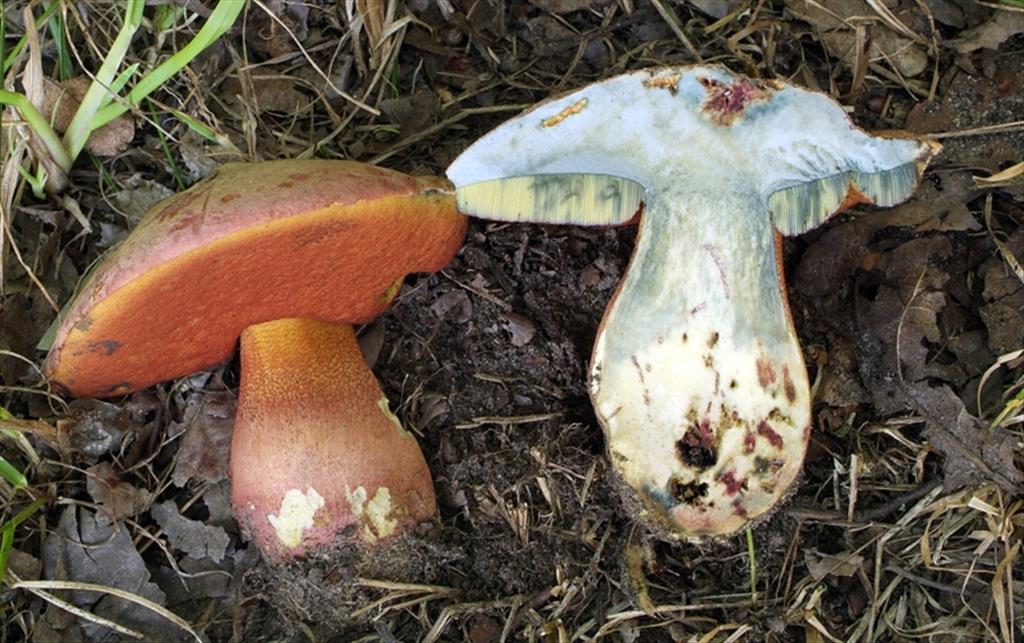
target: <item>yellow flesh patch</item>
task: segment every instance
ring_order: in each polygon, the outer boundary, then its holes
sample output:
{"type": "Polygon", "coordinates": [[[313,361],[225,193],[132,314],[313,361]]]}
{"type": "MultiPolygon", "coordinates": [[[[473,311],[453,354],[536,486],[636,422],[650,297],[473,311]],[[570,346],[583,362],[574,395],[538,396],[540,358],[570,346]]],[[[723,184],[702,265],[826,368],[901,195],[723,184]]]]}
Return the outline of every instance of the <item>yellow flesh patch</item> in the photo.
{"type": "Polygon", "coordinates": [[[292,489],[286,492],[277,515],[268,515],[268,519],[275,531],[279,540],[287,547],[294,548],[301,544],[304,532],[314,525],[316,513],[325,505],[324,499],[315,489],[311,487],[304,493],[297,489],[292,489]]]}
{"type": "Polygon", "coordinates": [[[361,486],[352,491],[347,485],[345,492],[353,514],[362,524],[362,532],[366,542],[371,543],[386,538],[394,533],[398,525],[398,521],[392,516],[394,510],[390,490],[386,487],[378,487],[372,499],[368,495],[365,488],[361,486]]]}

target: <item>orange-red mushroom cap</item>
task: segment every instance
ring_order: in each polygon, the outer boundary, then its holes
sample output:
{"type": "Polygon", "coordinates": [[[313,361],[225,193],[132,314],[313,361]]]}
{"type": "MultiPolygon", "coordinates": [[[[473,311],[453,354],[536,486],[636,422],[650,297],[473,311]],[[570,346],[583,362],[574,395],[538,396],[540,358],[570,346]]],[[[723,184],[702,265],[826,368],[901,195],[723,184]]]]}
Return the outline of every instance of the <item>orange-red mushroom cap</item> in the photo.
{"type": "Polygon", "coordinates": [[[122,394],[213,366],[229,358],[243,329],[254,324],[292,316],[361,324],[379,315],[389,304],[396,282],[408,273],[437,271],[451,259],[463,240],[467,221],[456,210],[450,185],[442,179],[407,175],[351,161],[291,161],[223,165],[214,177],[152,208],[123,244],[110,253],[87,280],[65,314],[44,368],[52,382],[72,395],[102,397],[122,394]]]}

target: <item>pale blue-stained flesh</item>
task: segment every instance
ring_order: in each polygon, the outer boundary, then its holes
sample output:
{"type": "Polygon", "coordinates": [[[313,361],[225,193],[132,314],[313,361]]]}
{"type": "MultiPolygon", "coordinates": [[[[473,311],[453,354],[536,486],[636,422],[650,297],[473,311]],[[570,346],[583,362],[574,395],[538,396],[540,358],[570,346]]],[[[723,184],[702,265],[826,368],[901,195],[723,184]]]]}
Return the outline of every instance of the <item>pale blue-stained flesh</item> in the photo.
{"type": "Polygon", "coordinates": [[[811,423],[809,386],[799,344],[789,316],[774,250],[774,233],[797,234],[815,227],[844,205],[863,200],[887,207],[909,197],[936,147],[920,140],[873,137],[854,127],[841,107],[829,97],[782,83],[751,81],[717,67],[662,68],[621,75],[547,102],[507,122],[472,145],[448,169],[460,207],[469,214],[502,220],[593,225],[623,223],[634,215],[633,199],[644,201],[639,236],[631,265],[602,323],[591,363],[591,395],[616,472],[643,503],[643,517],[679,537],[731,534],[767,512],[782,498],[801,468],[811,423]]]}

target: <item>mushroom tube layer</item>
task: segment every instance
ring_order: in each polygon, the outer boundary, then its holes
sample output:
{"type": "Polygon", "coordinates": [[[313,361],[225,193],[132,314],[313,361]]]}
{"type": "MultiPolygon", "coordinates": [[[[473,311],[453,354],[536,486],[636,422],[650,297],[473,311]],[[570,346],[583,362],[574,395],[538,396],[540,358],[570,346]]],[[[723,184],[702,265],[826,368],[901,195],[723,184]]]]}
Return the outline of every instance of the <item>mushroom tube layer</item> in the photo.
{"type": "Polygon", "coordinates": [[[455,211],[449,184],[438,178],[417,178],[360,163],[337,161],[278,161],[252,164],[226,164],[214,176],[150,210],[125,242],[102,260],[65,313],[44,370],[53,383],[74,396],[107,397],[119,395],[211,367],[230,358],[242,330],[254,324],[293,316],[361,324],[376,317],[388,307],[395,282],[408,273],[436,271],[445,265],[461,244],[467,222],[455,211]]]}
{"type": "Polygon", "coordinates": [[[858,202],[889,206],[909,197],[937,145],[909,139],[873,137],[856,128],[831,98],[779,82],[752,80],[712,66],[634,71],[541,104],[495,129],[466,150],[448,169],[461,212],[495,220],[600,225],[626,224],[643,205],[639,233],[630,266],[605,314],[593,349],[589,391],[616,471],[643,504],[643,518],[678,538],[731,534],[776,505],[800,471],[811,428],[810,391],[799,343],[789,314],[781,266],[777,262],[775,236],[808,231],[838,211],[858,202]]]}

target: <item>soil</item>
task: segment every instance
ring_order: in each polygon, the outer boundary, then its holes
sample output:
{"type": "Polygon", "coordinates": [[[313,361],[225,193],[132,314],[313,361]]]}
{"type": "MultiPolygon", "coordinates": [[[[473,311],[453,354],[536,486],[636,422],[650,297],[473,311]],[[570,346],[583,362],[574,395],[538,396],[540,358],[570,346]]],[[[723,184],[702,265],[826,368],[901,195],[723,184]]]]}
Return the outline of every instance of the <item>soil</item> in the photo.
{"type": "MultiPolygon", "coordinates": [[[[551,641],[818,640],[891,640],[956,632],[959,640],[998,639],[1021,628],[1022,439],[1021,423],[1024,202],[1019,181],[984,189],[974,182],[1022,161],[1024,26],[995,43],[975,29],[1015,10],[942,2],[887,2],[918,40],[929,70],[902,81],[883,57],[867,63],[834,48],[859,36],[795,8],[796,2],[642,2],[601,0],[407,1],[391,16],[371,2],[355,2],[358,27],[339,5],[279,1],[249,7],[247,24],[233,30],[157,96],[217,129],[221,145],[202,138],[161,108],[149,123],[137,119],[134,146],[74,167],[66,194],[92,223],[85,232],[60,197],[35,197],[23,186],[16,192],[4,244],[15,244],[25,263],[5,245],[0,324],[0,418],[27,437],[38,460],[11,440],[0,442],[0,455],[27,473],[28,490],[3,489],[5,522],[37,498],[46,499],[14,533],[9,569],[21,579],[66,580],[116,586],[164,605],[209,640],[551,641]],[[624,71],[694,61],[694,55],[756,77],[784,79],[834,94],[868,130],[899,129],[942,135],[946,145],[911,202],[886,211],[863,205],[784,245],[789,300],[815,391],[813,434],[802,478],[775,511],[735,537],[692,542],[669,540],[633,519],[637,504],[612,472],[587,390],[589,357],[602,315],[630,260],[636,229],[471,222],[465,245],[447,269],[409,278],[388,313],[360,331],[361,344],[399,419],[419,439],[434,477],[440,515],[413,533],[368,553],[343,542],[306,560],[273,567],[245,542],[227,507],[226,453],[237,390],[237,363],[115,400],[62,402],[45,394],[34,369],[45,355],[33,347],[55,316],[31,275],[62,305],[92,260],[125,235],[149,204],[197,180],[223,160],[295,157],[303,153],[373,162],[413,174],[439,174],[468,143],[536,101],[624,71]],[[372,117],[330,88],[309,63],[382,112],[372,117]],[[289,24],[294,40],[271,25],[289,24]],[[415,20],[388,31],[405,14],[415,20]]],[[[7,577],[2,640],[114,640],[125,635],[71,614],[7,577]]],[[[45,591],[154,639],[188,639],[185,631],[130,600],[51,587],[45,591]]],[[[867,5],[849,0],[833,10],[866,16],[877,37],[888,24],[867,5]]],[[[138,59],[154,41],[136,41],[138,59]]]]}

